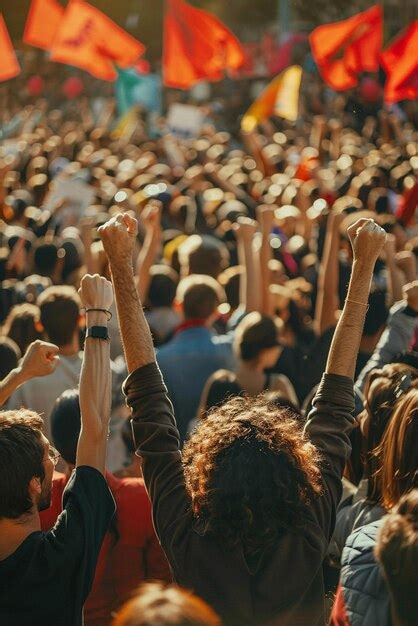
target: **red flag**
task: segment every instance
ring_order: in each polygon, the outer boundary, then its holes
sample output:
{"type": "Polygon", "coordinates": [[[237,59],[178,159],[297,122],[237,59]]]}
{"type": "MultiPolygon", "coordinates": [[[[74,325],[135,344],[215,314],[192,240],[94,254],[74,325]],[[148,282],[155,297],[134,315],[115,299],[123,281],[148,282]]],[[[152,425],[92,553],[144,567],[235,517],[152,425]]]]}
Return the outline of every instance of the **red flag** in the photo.
{"type": "Polygon", "coordinates": [[[313,56],[320,72],[325,81],[335,90],[345,90],[356,86],[358,81],[357,75],[362,72],[376,72],[379,67],[379,56],[382,45],[383,12],[380,4],[375,6],[346,20],[335,23],[321,25],[312,32],[309,37],[313,56]]]}
{"type": "Polygon", "coordinates": [[[200,80],[206,79],[212,81],[221,80],[225,69],[238,69],[244,62],[244,52],[240,43],[221,21],[206,11],[192,7],[183,0],[167,0],[164,24],[163,77],[166,86],[184,89],[188,89],[200,80]]]}
{"type": "Polygon", "coordinates": [[[87,71],[96,77],[105,80],[115,80],[117,75],[115,70],[114,63],[122,67],[131,66],[136,62],[145,49],[144,45],[132,37],[118,26],[103,13],[83,0],[70,0],[54,41],[51,51],[51,60],[60,62],[79,67],[87,71]]]}
{"type": "Polygon", "coordinates": [[[394,103],[404,99],[414,99],[418,98],[418,20],[416,20],[402,33],[393,42],[381,55],[381,61],[386,73],[386,81],[384,89],[384,98],[387,103],[394,103]]]}
{"type": "Polygon", "coordinates": [[[0,81],[5,81],[13,78],[19,74],[21,70],[15,54],[15,52],[2,14],[0,14],[0,81]]]}
{"type": "Polygon", "coordinates": [[[54,0],[32,0],[24,31],[23,40],[27,44],[47,50],[51,48],[54,39],[61,21],[64,14],[64,9],[54,0]]]}

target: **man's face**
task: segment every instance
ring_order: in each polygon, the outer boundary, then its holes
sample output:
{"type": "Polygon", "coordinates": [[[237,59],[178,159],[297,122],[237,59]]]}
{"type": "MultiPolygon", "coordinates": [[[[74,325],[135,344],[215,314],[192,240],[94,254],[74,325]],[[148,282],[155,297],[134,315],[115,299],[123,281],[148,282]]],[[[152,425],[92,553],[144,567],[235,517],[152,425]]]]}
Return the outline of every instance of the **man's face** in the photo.
{"type": "Polygon", "coordinates": [[[51,502],[52,480],[55,465],[56,465],[57,456],[56,452],[44,435],[42,435],[42,441],[44,445],[45,452],[44,453],[43,463],[45,475],[41,485],[41,492],[38,497],[37,506],[38,510],[41,511],[49,508],[51,502]]]}

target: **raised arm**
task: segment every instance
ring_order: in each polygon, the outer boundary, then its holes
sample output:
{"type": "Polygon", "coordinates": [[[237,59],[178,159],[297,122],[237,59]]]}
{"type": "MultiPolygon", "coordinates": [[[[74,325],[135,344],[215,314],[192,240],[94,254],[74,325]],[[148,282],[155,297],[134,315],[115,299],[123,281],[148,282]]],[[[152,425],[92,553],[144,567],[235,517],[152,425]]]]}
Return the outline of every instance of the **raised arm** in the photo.
{"type": "Polygon", "coordinates": [[[270,262],[273,258],[272,249],[270,243],[270,237],[274,223],[274,214],[275,208],[267,205],[263,205],[258,208],[257,214],[261,229],[262,236],[260,252],[260,271],[261,293],[261,312],[265,315],[273,315],[272,299],[270,295],[270,262]]]}
{"type": "Polygon", "coordinates": [[[105,250],[108,256],[116,298],[119,322],[129,375],[124,386],[127,402],[132,410],[132,423],[137,453],[142,457],[142,470],[146,486],[152,503],[154,525],[167,556],[170,561],[170,547],[173,536],[169,529],[178,517],[184,515],[190,504],[186,493],[179,444],[179,436],[172,409],[161,374],[157,365],[150,331],[144,315],[135,284],[132,263],[132,253],[137,231],[137,221],[128,215],[118,214],[99,229],[105,250]]]}
{"type": "Polygon", "coordinates": [[[353,378],[364,325],[364,321],[368,306],[368,299],[374,266],[386,239],[386,232],[372,220],[366,220],[362,219],[353,224],[347,231],[353,250],[354,258],[352,272],[346,300],[343,311],[338,323],[331,346],[325,373],[353,378]]]}
{"type": "Polygon", "coordinates": [[[155,260],[160,247],[162,238],[161,223],[161,218],[162,204],[158,201],[152,201],[144,210],[141,216],[145,226],[145,239],[141,250],[138,256],[135,275],[138,292],[140,300],[144,302],[148,294],[151,277],[150,270],[155,260]]]}
{"type": "Polygon", "coordinates": [[[135,283],[132,262],[133,249],[137,234],[138,225],[136,220],[127,214],[118,214],[101,227],[99,231],[109,262],[115,294],[120,328],[128,372],[130,373],[145,365],[155,362],[155,352],[149,327],[144,315],[135,283]]]}
{"type": "Polygon", "coordinates": [[[247,313],[259,310],[260,303],[259,292],[260,292],[257,268],[257,261],[255,257],[253,242],[257,224],[254,220],[244,217],[240,217],[234,227],[237,240],[239,263],[245,269],[240,281],[240,303],[245,309],[247,313]]]}
{"type": "Polygon", "coordinates": [[[81,428],[77,449],[76,466],[90,466],[105,474],[105,461],[111,405],[110,341],[106,339],[107,331],[108,312],[113,300],[113,296],[111,283],[99,275],[86,275],[82,280],[79,292],[83,305],[86,309],[87,329],[83,361],[80,377],[80,390],[81,428]],[[100,331],[104,338],[96,337],[100,331]]]}
{"type": "Polygon", "coordinates": [[[336,314],[339,305],[338,296],[338,257],[340,237],[339,234],[339,227],[344,216],[343,214],[330,213],[328,220],[324,249],[319,271],[318,284],[318,291],[315,314],[315,330],[317,335],[320,336],[329,328],[336,324],[336,314]]]}
{"type": "Polygon", "coordinates": [[[23,384],[33,378],[48,375],[52,373],[58,365],[59,361],[58,353],[59,349],[56,345],[42,341],[37,340],[28,347],[24,356],[17,368],[13,369],[0,383],[0,406],[2,406],[15,391],[23,384]]]}

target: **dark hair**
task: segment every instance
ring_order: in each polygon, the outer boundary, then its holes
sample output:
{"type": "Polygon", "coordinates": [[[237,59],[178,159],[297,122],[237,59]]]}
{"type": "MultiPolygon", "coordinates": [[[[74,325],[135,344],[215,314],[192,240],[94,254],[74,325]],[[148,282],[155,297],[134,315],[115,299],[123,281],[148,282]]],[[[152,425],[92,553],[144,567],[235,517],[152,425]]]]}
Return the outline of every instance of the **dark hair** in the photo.
{"type": "Polygon", "coordinates": [[[39,297],[37,303],[41,312],[41,322],[50,341],[59,346],[64,346],[71,342],[78,325],[80,313],[80,300],[75,288],[68,286],[48,287],[39,297]]]}
{"type": "Polygon", "coordinates": [[[1,336],[0,339],[0,381],[4,379],[11,371],[17,367],[18,363],[21,353],[18,346],[14,341],[7,337],[1,336]]]}
{"type": "Polygon", "coordinates": [[[148,301],[151,307],[157,308],[160,307],[171,307],[175,298],[178,281],[178,275],[172,268],[162,265],[152,266],[150,273],[151,278],[148,295],[148,301]]]}
{"type": "Polygon", "coordinates": [[[43,461],[45,450],[41,437],[43,422],[42,418],[34,412],[24,409],[16,411],[0,411],[0,518],[16,519],[29,511],[33,505],[28,490],[29,483],[33,477],[38,477],[42,482],[45,475],[43,461]]]}
{"type": "Polygon", "coordinates": [[[238,308],[240,301],[240,282],[244,269],[240,266],[235,266],[226,269],[218,278],[220,284],[225,290],[227,301],[233,311],[238,308]]]}
{"type": "Polygon", "coordinates": [[[81,417],[79,401],[79,393],[77,389],[64,391],[56,401],[50,416],[52,437],[54,444],[64,461],[70,464],[74,465],[76,461],[76,455],[77,447],[81,426],[81,417]]]}
{"type": "Polygon", "coordinates": [[[416,593],[418,582],[417,564],[418,560],[418,489],[414,489],[408,494],[402,497],[395,509],[386,517],[380,530],[375,551],[376,557],[382,567],[391,597],[393,617],[399,619],[402,626],[415,626],[418,622],[418,605],[416,601],[416,593]]]}
{"type": "Polygon", "coordinates": [[[272,318],[253,312],[244,317],[236,329],[235,342],[235,348],[239,358],[245,361],[253,360],[264,350],[279,345],[277,337],[278,333],[278,328],[272,318]]]}
{"type": "Polygon", "coordinates": [[[261,398],[253,399],[240,397],[233,399],[211,412],[207,419],[202,421],[185,445],[183,459],[186,487],[192,501],[193,512],[207,530],[222,544],[232,547],[242,542],[246,554],[250,557],[259,555],[266,549],[272,548],[285,532],[298,532],[303,526],[309,506],[321,490],[321,477],[318,452],[303,431],[298,423],[286,409],[278,409],[261,398]]]}
{"type": "Polygon", "coordinates": [[[47,243],[41,240],[36,246],[34,252],[34,272],[42,276],[50,276],[54,271],[58,261],[58,246],[54,243],[47,243]]]}
{"type": "Polygon", "coordinates": [[[221,621],[212,609],[202,600],[188,591],[174,585],[166,586],[158,582],[142,584],[136,596],[121,607],[111,626],[221,626],[221,621]]]}
{"type": "Polygon", "coordinates": [[[182,245],[179,253],[181,265],[188,264],[189,274],[204,274],[212,277],[217,278],[227,264],[229,255],[228,250],[224,244],[214,237],[210,235],[192,235],[182,245]]]}
{"type": "Polygon", "coordinates": [[[16,342],[20,350],[21,354],[24,354],[29,345],[34,341],[41,338],[41,334],[35,326],[40,320],[40,311],[38,306],[26,303],[22,303],[14,306],[9,313],[5,323],[5,332],[9,338],[16,342]]]}
{"type": "Polygon", "coordinates": [[[210,410],[220,406],[232,397],[243,395],[243,390],[237,381],[235,373],[228,370],[219,370],[212,374],[206,382],[203,390],[201,396],[200,404],[197,417],[201,419],[205,418],[210,410]]]}
{"type": "Polygon", "coordinates": [[[177,291],[177,298],[183,305],[184,318],[189,319],[200,319],[207,320],[216,310],[219,304],[222,302],[224,294],[220,286],[215,279],[205,275],[192,275],[180,281],[177,291]]]}

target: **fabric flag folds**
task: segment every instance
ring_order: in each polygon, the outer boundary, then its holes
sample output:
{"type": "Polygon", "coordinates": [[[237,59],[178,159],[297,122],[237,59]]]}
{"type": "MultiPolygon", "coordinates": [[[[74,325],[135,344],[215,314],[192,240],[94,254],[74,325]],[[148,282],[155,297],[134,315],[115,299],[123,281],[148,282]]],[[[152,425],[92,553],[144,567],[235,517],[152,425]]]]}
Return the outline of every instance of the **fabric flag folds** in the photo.
{"type": "Polygon", "coordinates": [[[225,70],[232,69],[238,69],[244,62],[245,55],[240,43],[221,21],[206,11],[192,7],[183,0],[166,0],[166,11],[164,21],[163,78],[164,85],[175,88],[188,89],[201,80],[217,81],[221,79],[225,70]]]}
{"type": "Polygon", "coordinates": [[[296,121],[298,116],[299,98],[300,87],[302,75],[302,67],[295,65],[286,69],[271,82],[250,107],[243,117],[241,126],[244,131],[251,132],[259,122],[264,120],[272,115],[276,115],[290,121],[296,121]]]}
{"type": "Polygon", "coordinates": [[[381,61],[386,74],[386,82],[384,88],[384,98],[387,104],[391,104],[406,99],[414,99],[418,98],[418,20],[416,20],[402,33],[393,42],[381,55],[381,61]]]}
{"type": "Polygon", "coordinates": [[[64,8],[55,0],[32,0],[24,31],[23,39],[24,43],[46,50],[51,48],[64,13],[64,8]]]}
{"type": "Polygon", "coordinates": [[[0,81],[5,81],[13,78],[19,74],[21,70],[8,32],[7,27],[2,14],[0,12],[0,81]]]}
{"type": "Polygon", "coordinates": [[[382,48],[383,26],[383,14],[381,6],[375,4],[373,7],[346,20],[319,26],[309,36],[313,57],[324,80],[329,86],[338,91],[349,89],[357,85],[359,72],[376,72],[379,67],[379,56],[382,48]]]}
{"type": "Polygon", "coordinates": [[[70,0],[51,48],[51,60],[79,67],[85,70],[99,79],[112,81],[116,79],[117,73],[114,64],[124,67],[128,67],[136,62],[145,49],[144,45],[132,37],[103,13],[83,0],[70,0]]]}

